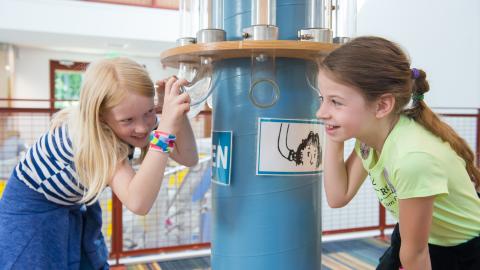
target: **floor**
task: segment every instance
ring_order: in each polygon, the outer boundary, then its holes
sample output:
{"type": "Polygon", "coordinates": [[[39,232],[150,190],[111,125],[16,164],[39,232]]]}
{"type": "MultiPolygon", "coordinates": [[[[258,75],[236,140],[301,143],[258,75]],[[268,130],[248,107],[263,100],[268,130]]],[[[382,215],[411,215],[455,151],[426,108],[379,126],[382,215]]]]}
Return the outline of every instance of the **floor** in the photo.
{"type": "MultiPolygon", "coordinates": [[[[365,270],[374,269],[379,258],[388,246],[388,241],[378,238],[363,238],[365,239],[347,240],[327,242],[322,244],[322,270],[365,270]]],[[[117,270],[210,270],[210,257],[202,257],[193,259],[162,262],[154,262],[143,264],[131,265],[120,267],[111,268],[117,270]]]]}

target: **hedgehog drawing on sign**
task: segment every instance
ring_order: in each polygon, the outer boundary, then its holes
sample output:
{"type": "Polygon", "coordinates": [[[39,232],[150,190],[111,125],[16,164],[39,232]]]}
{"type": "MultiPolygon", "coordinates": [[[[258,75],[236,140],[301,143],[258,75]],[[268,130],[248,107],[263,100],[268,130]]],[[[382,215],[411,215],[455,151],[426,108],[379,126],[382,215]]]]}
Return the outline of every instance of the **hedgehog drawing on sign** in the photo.
{"type": "Polygon", "coordinates": [[[291,149],[288,144],[288,136],[290,124],[286,124],[285,128],[282,123],[279,130],[277,144],[277,148],[281,156],[286,159],[295,163],[296,166],[303,165],[310,166],[314,166],[318,169],[321,163],[322,152],[320,144],[319,134],[312,131],[310,131],[306,138],[297,146],[296,150],[291,149]]]}

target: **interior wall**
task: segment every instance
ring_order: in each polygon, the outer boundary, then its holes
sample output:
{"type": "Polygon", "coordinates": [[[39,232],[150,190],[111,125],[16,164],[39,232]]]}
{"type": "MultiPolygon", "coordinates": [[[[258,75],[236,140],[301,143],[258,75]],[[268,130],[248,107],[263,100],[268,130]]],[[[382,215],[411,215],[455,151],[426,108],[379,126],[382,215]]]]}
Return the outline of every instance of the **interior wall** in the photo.
{"type": "MultiPolygon", "coordinates": [[[[7,79],[8,77],[7,75],[8,73],[5,67],[7,64],[7,54],[6,49],[5,51],[1,45],[0,46],[0,98],[6,98],[7,96],[8,83],[7,79]]],[[[3,103],[1,102],[0,102],[1,105],[3,103]]]]}
{"type": "MultiPolygon", "coordinates": [[[[19,47],[16,62],[16,75],[13,98],[46,99],[50,98],[49,60],[64,60],[86,62],[90,62],[107,57],[105,55],[89,54],[84,54],[65,52],[52,51],[34,48],[19,47]]],[[[128,56],[130,58],[145,66],[153,81],[173,75],[176,71],[172,69],[164,69],[159,58],[134,57],[128,56]]],[[[48,104],[42,103],[38,103],[34,104],[16,103],[16,106],[39,107],[48,107],[48,104]]]]}
{"type": "Polygon", "coordinates": [[[420,68],[426,71],[431,90],[425,96],[426,103],[434,107],[457,107],[466,108],[471,107],[480,108],[480,1],[474,0],[460,0],[456,1],[444,0],[408,0],[396,1],[374,0],[359,0],[359,9],[357,31],[358,35],[379,35],[397,42],[407,51],[411,58],[413,67],[420,68]]]}

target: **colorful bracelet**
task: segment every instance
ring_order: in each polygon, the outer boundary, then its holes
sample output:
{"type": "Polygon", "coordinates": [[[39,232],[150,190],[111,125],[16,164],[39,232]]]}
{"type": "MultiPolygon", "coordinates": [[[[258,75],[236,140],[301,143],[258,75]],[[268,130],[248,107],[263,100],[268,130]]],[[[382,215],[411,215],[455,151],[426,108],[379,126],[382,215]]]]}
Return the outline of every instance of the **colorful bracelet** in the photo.
{"type": "Polygon", "coordinates": [[[176,137],[175,135],[169,134],[165,132],[155,130],[151,132],[150,137],[150,149],[166,153],[170,153],[174,148],[176,137]]]}

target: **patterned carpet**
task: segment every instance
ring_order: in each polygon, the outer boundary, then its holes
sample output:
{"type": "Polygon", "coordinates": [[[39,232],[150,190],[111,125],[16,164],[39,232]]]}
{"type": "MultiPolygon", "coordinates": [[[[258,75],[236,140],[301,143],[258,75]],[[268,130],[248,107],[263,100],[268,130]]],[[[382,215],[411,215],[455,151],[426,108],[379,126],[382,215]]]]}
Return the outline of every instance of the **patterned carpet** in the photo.
{"type": "MultiPolygon", "coordinates": [[[[377,238],[364,238],[366,239],[347,240],[323,243],[322,252],[322,270],[367,270],[374,269],[379,258],[388,246],[388,242],[377,238]]],[[[210,270],[210,257],[202,257],[193,259],[173,261],[163,262],[155,262],[144,264],[130,265],[125,268],[129,270],[210,270]]]]}
{"type": "Polygon", "coordinates": [[[389,243],[384,240],[376,238],[366,238],[364,239],[330,242],[324,243],[322,249],[322,270],[350,270],[352,269],[359,270],[375,269],[379,258],[389,246],[389,243]]]}

